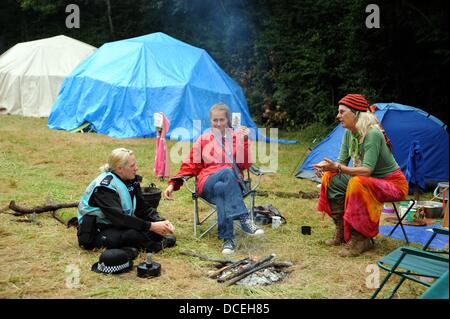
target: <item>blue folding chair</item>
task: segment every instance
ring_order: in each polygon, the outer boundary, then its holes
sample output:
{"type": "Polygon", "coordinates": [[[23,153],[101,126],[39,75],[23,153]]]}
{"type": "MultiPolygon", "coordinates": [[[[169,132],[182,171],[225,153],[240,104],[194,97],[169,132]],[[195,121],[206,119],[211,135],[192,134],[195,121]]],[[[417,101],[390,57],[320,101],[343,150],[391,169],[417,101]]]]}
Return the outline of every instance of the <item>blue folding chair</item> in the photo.
{"type": "Polygon", "coordinates": [[[449,299],[449,271],[448,271],[443,275],[424,292],[420,298],[421,299],[449,299]]]}
{"type": "Polygon", "coordinates": [[[378,266],[388,272],[380,285],[370,299],[375,299],[391,277],[395,274],[401,278],[389,296],[391,299],[406,279],[429,287],[431,286],[430,279],[440,279],[449,269],[449,259],[447,251],[428,251],[427,249],[437,234],[449,234],[448,229],[440,228],[434,229],[431,237],[422,249],[407,247],[399,247],[378,261],[378,266]]]}

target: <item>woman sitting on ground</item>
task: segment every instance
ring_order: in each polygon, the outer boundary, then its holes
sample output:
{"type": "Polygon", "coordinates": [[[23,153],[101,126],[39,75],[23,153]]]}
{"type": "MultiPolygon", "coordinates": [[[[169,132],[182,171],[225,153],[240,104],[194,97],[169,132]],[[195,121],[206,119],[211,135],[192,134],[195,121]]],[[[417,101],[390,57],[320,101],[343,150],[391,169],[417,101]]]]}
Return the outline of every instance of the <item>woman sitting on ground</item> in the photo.
{"type": "Polygon", "coordinates": [[[123,148],[117,148],[112,151],[106,164],[101,167],[102,172],[89,184],[81,198],[78,208],[78,240],[81,247],[89,250],[95,248],[115,248],[132,247],[138,249],[144,249],[148,252],[157,252],[167,247],[175,246],[174,226],[167,220],[159,216],[156,210],[148,205],[144,200],[140,185],[142,178],[136,174],[138,168],[134,153],[130,150],[123,148]]]}
{"type": "Polygon", "coordinates": [[[326,242],[327,245],[339,245],[348,242],[338,255],[343,256],[357,256],[364,252],[373,248],[371,238],[377,236],[379,222],[384,202],[401,201],[408,193],[408,183],[392,154],[390,143],[374,114],[370,112],[368,101],[360,94],[349,94],[340,100],[337,117],[345,131],[338,159],[334,162],[326,158],[318,164],[313,165],[318,176],[322,176],[321,190],[317,209],[328,214],[334,221],[336,228],[334,238],[326,242]],[[351,158],[352,166],[347,166],[351,158]]]}
{"type": "Polygon", "coordinates": [[[237,133],[231,129],[230,113],[228,107],[222,103],[211,106],[210,113],[211,129],[199,137],[192,147],[188,156],[184,159],[179,171],[173,179],[169,180],[169,184],[162,196],[166,199],[172,200],[172,192],[178,190],[183,184],[179,177],[186,176],[197,176],[197,190],[202,197],[217,206],[218,218],[218,237],[223,240],[222,253],[227,254],[234,253],[236,246],[234,239],[233,219],[240,219],[241,228],[247,235],[261,235],[265,232],[256,226],[251,219],[243,198],[242,171],[249,168],[252,164],[249,157],[249,143],[248,139],[249,129],[242,125],[237,133]]]}

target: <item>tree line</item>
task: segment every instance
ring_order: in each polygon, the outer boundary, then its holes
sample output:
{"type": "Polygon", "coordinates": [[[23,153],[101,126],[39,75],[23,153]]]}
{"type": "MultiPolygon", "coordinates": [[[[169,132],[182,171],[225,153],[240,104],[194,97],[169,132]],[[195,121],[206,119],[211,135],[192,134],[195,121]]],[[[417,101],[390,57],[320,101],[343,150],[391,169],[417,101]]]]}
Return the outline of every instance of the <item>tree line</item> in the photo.
{"type": "Polygon", "coordinates": [[[216,61],[244,90],[252,115],[259,124],[289,129],[296,129],[318,122],[330,125],[334,120],[338,100],[348,92],[365,94],[370,103],[381,102],[396,102],[420,108],[446,121],[444,117],[448,101],[448,0],[390,0],[371,1],[359,0],[127,0],[3,0],[0,6],[0,54],[17,43],[63,34],[98,47],[107,42],[158,32],[162,32],[195,46],[205,49],[216,61]],[[80,9],[80,28],[66,28],[65,21],[68,14],[64,9],[70,4],[76,4],[80,9]],[[368,28],[365,22],[369,14],[366,9],[371,2],[378,5],[380,17],[380,28],[368,28]]]}

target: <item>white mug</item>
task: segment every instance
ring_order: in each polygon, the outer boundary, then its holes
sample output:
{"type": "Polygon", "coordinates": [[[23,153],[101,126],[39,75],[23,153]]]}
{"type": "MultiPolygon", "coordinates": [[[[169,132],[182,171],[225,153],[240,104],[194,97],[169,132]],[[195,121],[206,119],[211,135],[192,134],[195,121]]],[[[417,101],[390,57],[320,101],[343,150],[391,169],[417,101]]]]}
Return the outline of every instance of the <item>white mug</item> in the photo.
{"type": "Polygon", "coordinates": [[[281,217],[279,216],[272,216],[272,229],[274,229],[278,228],[281,224],[281,217]]]}

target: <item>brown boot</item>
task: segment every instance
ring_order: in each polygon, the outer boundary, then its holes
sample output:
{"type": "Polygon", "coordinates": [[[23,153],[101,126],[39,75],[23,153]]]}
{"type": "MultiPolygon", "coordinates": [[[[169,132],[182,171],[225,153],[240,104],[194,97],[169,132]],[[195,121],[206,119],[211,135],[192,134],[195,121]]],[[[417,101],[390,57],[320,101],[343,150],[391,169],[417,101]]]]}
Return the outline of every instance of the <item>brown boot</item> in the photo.
{"type": "Polygon", "coordinates": [[[344,257],[355,257],[360,255],[364,252],[372,249],[373,245],[370,239],[370,238],[364,236],[352,229],[352,234],[351,238],[347,244],[342,249],[339,253],[339,256],[344,257]]]}
{"type": "Polygon", "coordinates": [[[343,203],[331,202],[330,200],[330,207],[332,210],[331,218],[332,218],[336,228],[335,231],[334,237],[332,239],[325,241],[325,244],[331,246],[336,246],[340,245],[344,243],[344,218],[343,220],[344,212],[344,205],[343,203]]]}

